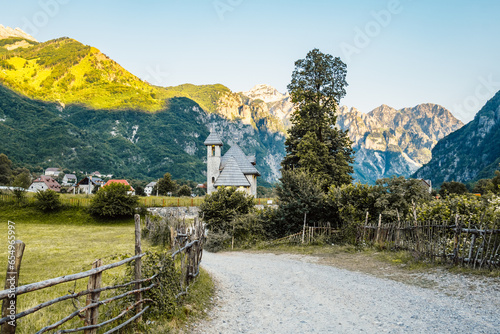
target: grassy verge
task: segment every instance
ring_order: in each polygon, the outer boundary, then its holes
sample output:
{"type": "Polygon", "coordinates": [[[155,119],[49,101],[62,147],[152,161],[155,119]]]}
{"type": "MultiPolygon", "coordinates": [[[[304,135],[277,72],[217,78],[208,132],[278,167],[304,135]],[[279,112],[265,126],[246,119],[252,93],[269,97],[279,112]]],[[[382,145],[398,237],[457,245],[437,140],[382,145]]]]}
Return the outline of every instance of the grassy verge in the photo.
{"type": "MultiPolygon", "coordinates": [[[[26,245],[20,272],[20,286],[60,276],[76,273],[90,269],[94,260],[101,258],[104,264],[112,263],[134,254],[134,222],[132,218],[117,220],[96,220],[82,208],[70,207],[55,213],[48,214],[43,213],[32,207],[21,207],[14,205],[0,204],[0,283],[4,283],[7,257],[7,232],[8,220],[15,223],[16,239],[23,241],[26,245]]],[[[85,305],[85,298],[80,298],[78,302],[66,301],[54,305],[21,319],[18,323],[17,333],[33,333],[75,311],[76,307],[85,305]]],[[[18,310],[24,310],[40,303],[66,294],[70,291],[86,290],[87,278],[24,295],[18,296],[18,310]]],[[[113,285],[124,278],[125,268],[123,266],[103,273],[103,286],[113,285]]],[[[210,278],[204,272],[191,291],[208,294],[208,300],[212,291],[210,278]]],[[[84,323],[76,316],[65,328],[78,327],[84,323]]],[[[194,303],[193,310],[205,309],[204,299],[202,297],[200,304],[194,303]]],[[[113,311],[111,307],[100,310],[103,317],[113,311]]],[[[111,296],[114,292],[101,294],[101,299],[111,296]]],[[[173,317],[181,322],[185,317],[180,314],[173,317]]],[[[144,249],[155,250],[144,242],[144,249]]],[[[187,306],[192,302],[186,299],[187,306]]],[[[164,322],[165,328],[170,326],[164,322]]]]}
{"type": "Polygon", "coordinates": [[[207,313],[213,306],[213,297],[215,290],[214,284],[211,278],[207,272],[200,268],[200,274],[194,283],[189,288],[189,294],[184,298],[182,307],[178,307],[172,319],[164,321],[156,321],[148,326],[148,333],[188,333],[185,328],[189,328],[192,323],[206,317],[207,313]]]}
{"type": "Polygon", "coordinates": [[[282,244],[280,245],[261,245],[254,248],[253,251],[264,252],[271,252],[277,254],[297,254],[314,256],[319,258],[325,262],[342,268],[375,274],[377,271],[386,270],[390,267],[394,269],[410,272],[414,272],[430,270],[437,268],[444,269],[453,273],[471,274],[490,277],[500,277],[500,269],[495,269],[491,270],[487,269],[481,269],[481,270],[441,264],[437,262],[422,261],[415,257],[413,253],[409,251],[393,251],[372,247],[358,248],[353,245],[304,245],[282,244]]]}

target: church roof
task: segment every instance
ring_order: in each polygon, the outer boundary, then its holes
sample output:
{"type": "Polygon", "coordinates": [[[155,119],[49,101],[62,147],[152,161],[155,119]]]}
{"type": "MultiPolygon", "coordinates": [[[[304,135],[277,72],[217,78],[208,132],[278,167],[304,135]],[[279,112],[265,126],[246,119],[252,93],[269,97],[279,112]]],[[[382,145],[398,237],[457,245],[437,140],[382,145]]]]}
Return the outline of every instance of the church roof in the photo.
{"type": "Polygon", "coordinates": [[[229,156],[224,167],[219,176],[214,184],[215,187],[222,186],[233,186],[237,187],[242,186],[251,187],[249,182],[244,175],[238,164],[236,160],[233,156],[229,156]]]}
{"type": "Polygon", "coordinates": [[[204,143],[205,146],[214,145],[223,145],[222,141],[216,132],[210,132],[209,136],[207,138],[204,143]]]}
{"type": "Polygon", "coordinates": [[[250,159],[244,153],[238,145],[234,144],[223,156],[221,162],[221,169],[225,169],[226,165],[230,159],[230,158],[234,158],[239,168],[243,174],[249,174],[260,175],[259,171],[254,167],[250,159]]]}

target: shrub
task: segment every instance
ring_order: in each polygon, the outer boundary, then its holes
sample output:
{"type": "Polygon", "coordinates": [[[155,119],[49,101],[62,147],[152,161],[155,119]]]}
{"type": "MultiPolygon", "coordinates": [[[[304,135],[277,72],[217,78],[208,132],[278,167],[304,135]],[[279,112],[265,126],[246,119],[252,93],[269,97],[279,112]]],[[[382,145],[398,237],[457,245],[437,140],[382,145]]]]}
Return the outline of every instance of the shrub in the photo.
{"type": "Polygon", "coordinates": [[[256,243],[265,239],[266,237],[265,221],[265,217],[262,213],[262,211],[258,212],[251,212],[245,215],[239,216],[234,219],[231,223],[233,226],[233,231],[229,233],[234,237],[235,247],[241,247],[246,248],[256,244],[256,243]]]}
{"type": "MultiPolygon", "coordinates": [[[[150,311],[145,314],[145,319],[156,319],[160,317],[170,319],[175,313],[177,305],[176,294],[180,292],[180,277],[177,272],[169,250],[165,250],[160,252],[145,252],[148,254],[142,258],[142,277],[147,278],[157,274],[157,276],[149,283],[143,283],[143,287],[147,284],[156,283],[155,287],[142,293],[144,298],[154,300],[148,305],[152,305],[150,311]]],[[[134,268],[133,261],[128,268],[128,276],[133,278],[134,268]]]]}
{"type": "Polygon", "coordinates": [[[127,193],[130,189],[129,185],[117,183],[112,183],[100,189],[94,196],[88,209],[90,214],[100,217],[106,217],[111,218],[131,216],[133,215],[138,204],[138,200],[137,196],[134,196],[127,193]]]}
{"type": "Polygon", "coordinates": [[[207,235],[207,241],[205,244],[204,248],[209,251],[212,252],[216,252],[229,248],[231,245],[231,240],[232,238],[230,234],[226,232],[215,232],[209,231],[207,235]]]}
{"type": "Polygon", "coordinates": [[[254,198],[240,191],[233,187],[222,187],[215,192],[205,197],[203,202],[200,207],[200,215],[206,223],[206,227],[213,232],[231,232],[232,228],[231,222],[235,217],[249,213],[254,207],[254,198]]]}
{"type": "Polygon", "coordinates": [[[458,182],[452,181],[450,182],[446,182],[442,183],[441,188],[440,186],[439,194],[441,197],[445,197],[449,195],[455,194],[462,195],[468,193],[468,190],[465,184],[458,182]]]}
{"type": "Polygon", "coordinates": [[[35,195],[36,200],[36,204],[35,204],[37,208],[45,212],[55,211],[59,209],[62,205],[59,196],[55,191],[48,189],[49,190],[42,191],[38,191],[35,195]]]}
{"type": "Polygon", "coordinates": [[[278,215],[281,222],[275,226],[278,236],[283,236],[301,231],[304,223],[304,216],[307,212],[307,221],[309,225],[315,224],[320,225],[328,219],[332,211],[327,209],[327,202],[320,183],[307,173],[303,171],[296,171],[292,170],[283,172],[281,182],[276,188],[279,202],[279,208],[278,215]]]}
{"type": "Polygon", "coordinates": [[[163,247],[172,247],[171,242],[171,235],[170,226],[176,226],[179,220],[172,215],[165,217],[153,216],[149,217],[149,221],[146,225],[141,231],[142,237],[150,242],[154,246],[160,245],[163,247]]]}
{"type": "Polygon", "coordinates": [[[371,186],[358,183],[358,184],[343,185],[340,187],[331,187],[328,195],[329,199],[337,209],[341,223],[342,237],[343,241],[354,243],[357,235],[357,226],[365,222],[367,212],[372,219],[378,216],[380,210],[376,206],[377,200],[381,193],[382,189],[380,186],[371,186]]]}
{"type": "Polygon", "coordinates": [[[191,196],[191,189],[188,185],[184,185],[180,187],[178,191],[178,196],[191,196]]]}

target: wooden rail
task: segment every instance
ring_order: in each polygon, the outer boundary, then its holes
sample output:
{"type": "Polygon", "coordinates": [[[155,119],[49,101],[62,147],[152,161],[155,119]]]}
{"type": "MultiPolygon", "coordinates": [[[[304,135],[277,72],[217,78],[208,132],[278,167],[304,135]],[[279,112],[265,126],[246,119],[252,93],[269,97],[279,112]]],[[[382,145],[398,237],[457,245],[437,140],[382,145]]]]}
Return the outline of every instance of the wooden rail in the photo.
{"type": "Polygon", "coordinates": [[[194,225],[188,229],[184,223],[172,230],[173,247],[172,248],[172,260],[179,256],[180,260],[181,276],[180,280],[181,292],[175,296],[177,298],[186,294],[190,283],[199,273],[199,265],[201,261],[205,239],[205,230],[203,225],[199,219],[195,217],[194,225]]]}
{"type": "Polygon", "coordinates": [[[156,287],[157,283],[152,283],[146,287],[142,287],[142,283],[153,281],[157,275],[147,278],[141,278],[141,258],[146,255],[141,250],[140,216],[135,215],[135,249],[136,255],[115,263],[103,265],[100,259],[95,261],[92,269],[75,274],[63,276],[17,287],[22,256],[24,249],[24,243],[18,241],[12,246],[13,260],[8,264],[5,290],[0,291],[0,300],[3,299],[2,316],[0,323],[2,327],[2,333],[9,334],[15,334],[18,319],[27,316],[47,307],[69,299],[75,299],[81,296],[87,296],[86,305],[77,309],[72,313],[60,320],[39,330],[37,334],[56,329],[77,316],[84,318],[84,326],[68,329],[60,330],[56,333],[69,333],[82,331],[86,334],[96,334],[97,330],[118,320],[135,308],[136,314],[132,318],[108,331],[110,333],[117,331],[133,320],[140,321],[142,315],[148,308],[141,309],[144,303],[152,302],[152,299],[142,298],[142,293],[156,287]],[[18,294],[19,295],[41,290],[64,283],[80,279],[89,277],[86,290],[72,293],[47,301],[21,312],[17,312],[16,303],[18,294]],[[135,280],[123,284],[111,286],[101,287],[101,276],[103,272],[126,264],[135,261],[135,280]],[[99,311],[100,306],[122,299],[131,295],[135,295],[135,302],[128,306],[117,315],[111,319],[98,323],[99,311]],[[100,301],[100,292],[127,287],[134,285],[133,289],[120,294],[100,301]]]}

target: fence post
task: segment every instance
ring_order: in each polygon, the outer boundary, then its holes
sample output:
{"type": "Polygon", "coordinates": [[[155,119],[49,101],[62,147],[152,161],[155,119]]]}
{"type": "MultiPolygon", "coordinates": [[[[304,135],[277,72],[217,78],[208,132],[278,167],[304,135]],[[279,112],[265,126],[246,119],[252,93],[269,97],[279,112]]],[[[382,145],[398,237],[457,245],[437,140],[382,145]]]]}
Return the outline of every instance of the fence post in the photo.
{"type": "MultiPolygon", "coordinates": [[[[19,274],[23,253],[25,248],[25,244],[21,240],[16,240],[14,244],[13,254],[9,250],[9,254],[14,256],[14,261],[10,260],[7,266],[6,278],[5,283],[5,289],[13,291],[17,288],[19,280],[19,274]]],[[[2,309],[2,318],[5,317],[16,314],[17,306],[17,297],[15,293],[11,293],[3,302],[2,309]]],[[[1,333],[8,334],[14,334],[16,331],[16,320],[14,319],[3,324],[1,328],[1,333]]]]}
{"type": "Polygon", "coordinates": [[[398,221],[397,229],[396,227],[396,233],[395,244],[398,248],[400,244],[401,222],[400,217],[399,212],[396,208],[397,217],[398,221]]]}
{"type": "Polygon", "coordinates": [[[306,221],[307,211],[304,215],[304,222],[302,236],[302,244],[304,244],[305,230],[306,225],[306,221]]]}
{"type": "MultiPolygon", "coordinates": [[[[141,242],[140,219],[140,215],[136,213],[134,217],[135,219],[135,255],[138,255],[142,253],[141,246],[141,242]]],[[[135,261],[135,280],[140,280],[142,277],[142,270],[141,266],[142,262],[141,258],[137,258],[135,261]]],[[[138,292],[136,295],[136,302],[142,300],[142,292],[138,292]]],[[[136,311],[136,314],[142,311],[142,304],[138,304],[136,311]]],[[[135,289],[140,289],[143,285],[139,282],[135,284],[135,289]]],[[[142,315],[136,319],[136,323],[142,321],[142,315]]]]}
{"type": "MultiPolygon", "coordinates": [[[[99,306],[86,310],[85,317],[85,326],[95,325],[98,324],[99,306]]],[[[102,272],[95,274],[90,276],[88,282],[87,289],[92,291],[101,287],[102,272]]],[[[87,296],[86,301],[86,305],[97,302],[100,296],[100,292],[95,293],[91,293],[87,296]]],[[[92,263],[92,269],[102,266],[102,259],[98,259],[92,263]]],[[[84,330],[84,334],[97,334],[97,328],[94,329],[90,329],[84,330]]]]}
{"type": "Polygon", "coordinates": [[[381,230],[381,224],[382,214],[379,214],[379,218],[377,230],[376,237],[375,241],[377,242],[375,243],[379,243],[380,234],[381,230]]]}
{"type": "Polygon", "coordinates": [[[460,215],[456,214],[455,219],[455,229],[454,240],[453,261],[455,265],[457,265],[459,261],[459,254],[458,250],[459,246],[459,238],[461,231],[460,232],[459,220],[459,216],[460,215]]]}

